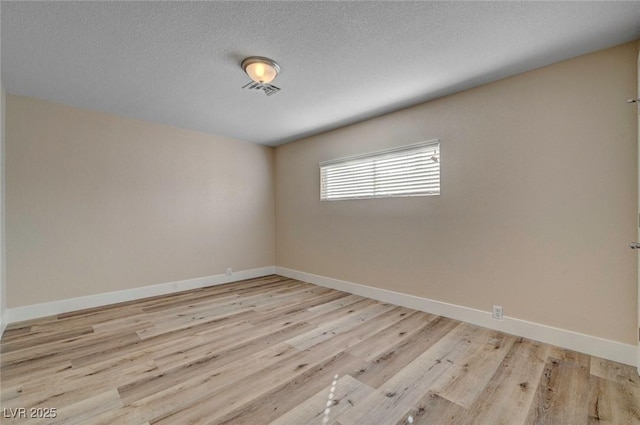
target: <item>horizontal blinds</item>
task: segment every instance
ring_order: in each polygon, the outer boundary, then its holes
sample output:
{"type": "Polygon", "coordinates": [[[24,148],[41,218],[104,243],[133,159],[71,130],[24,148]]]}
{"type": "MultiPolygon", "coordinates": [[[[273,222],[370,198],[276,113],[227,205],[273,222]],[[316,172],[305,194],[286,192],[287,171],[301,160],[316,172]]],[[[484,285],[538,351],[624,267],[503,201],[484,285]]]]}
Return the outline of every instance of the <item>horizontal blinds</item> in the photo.
{"type": "Polygon", "coordinates": [[[353,157],[324,162],[320,164],[321,178],[321,200],[355,199],[400,196],[418,196],[440,194],[440,162],[439,141],[431,141],[399,148],[353,157]]]}

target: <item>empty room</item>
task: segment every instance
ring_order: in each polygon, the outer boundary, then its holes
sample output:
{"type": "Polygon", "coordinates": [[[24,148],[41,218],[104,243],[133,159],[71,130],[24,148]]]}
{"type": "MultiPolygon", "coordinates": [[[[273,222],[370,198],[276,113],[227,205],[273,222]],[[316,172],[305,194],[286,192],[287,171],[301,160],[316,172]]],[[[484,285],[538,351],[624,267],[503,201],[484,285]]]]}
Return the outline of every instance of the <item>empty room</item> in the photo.
{"type": "Polygon", "coordinates": [[[0,423],[51,425],[411,425],[640,425],[639,164],[640,2],[320,1],[0,1],[1,136],[0,169],[0,423]]]}

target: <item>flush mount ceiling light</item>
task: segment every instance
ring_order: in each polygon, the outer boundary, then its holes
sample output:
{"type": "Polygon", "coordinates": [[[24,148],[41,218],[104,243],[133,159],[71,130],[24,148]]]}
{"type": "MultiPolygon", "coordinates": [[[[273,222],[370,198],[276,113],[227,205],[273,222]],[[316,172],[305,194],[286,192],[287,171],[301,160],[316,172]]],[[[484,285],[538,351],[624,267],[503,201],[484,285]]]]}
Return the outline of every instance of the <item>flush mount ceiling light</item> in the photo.
{"type": "Polygon", "coordinates": [[[274,60],[264,57],[255,56],[244,59],[241,64],[242,68],[253,81],[242,87],[252,90],[264,91],[267,96],[269,96],[281,90],[280,88],[270,84],[276,77],[280,71],[280,67],[274,60]]]}
{"type": "Polygon", "coordinates": [[[255,83],[267,84],[274,80],[280,71],[279,65],[274,61],[268,58],[254,56],[256,57],[249,57],[243,60],[241,64],[242,69],[243,69],[255,83]]]}

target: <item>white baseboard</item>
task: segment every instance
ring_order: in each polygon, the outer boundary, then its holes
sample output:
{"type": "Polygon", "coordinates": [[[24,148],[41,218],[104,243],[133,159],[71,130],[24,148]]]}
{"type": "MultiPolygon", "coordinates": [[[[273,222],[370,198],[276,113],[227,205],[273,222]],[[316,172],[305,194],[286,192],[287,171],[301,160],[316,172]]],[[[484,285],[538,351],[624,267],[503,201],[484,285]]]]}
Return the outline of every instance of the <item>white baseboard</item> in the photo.
{"type": "Polygon", "coordinates": [[[141,287],[69,299],[59,300],[50,302],[7,309],[6,316],[2,321],[2,326],[6,328],[6,324],[74,311],[150,297],[211,286],[270,275],[275,273],[275,266],[264,267],[233,272],[231,276],[223,274],[141,287]]]}
{"type": "Polygon", "coordinates": [[[636,366],[637,347],[631,345],[554,327],[505,316],[502,321],[493,319],[490,312],[392,291],[307,273],[282,267],[276,267],[276,273],[283,276],[389,303],[446,317],[542,342],[629,365],[636,366]]]}
{"type": "Polygon", "coordinates": [[[8,323],[7,319],[7,315],[4,311],[0,313],[0,338],[1,338],[6,328],[8,323]]]}
{"type": "Polygon", "coordinates": [[[8,324],[31,319],[150,297],[265,276],[276,273],[283,276],[417,310],[439,315],[535,340],[630,365],[635,366],[640,352],[635,346],[567,330],[505,316],[502,321],[494,320],[489,312],[406,294],[312,274],[282,267],[270,266],[235,272],[230,276],[222,274],[87,296],[7,309],[0,319],[0,337],[8,324]]]}

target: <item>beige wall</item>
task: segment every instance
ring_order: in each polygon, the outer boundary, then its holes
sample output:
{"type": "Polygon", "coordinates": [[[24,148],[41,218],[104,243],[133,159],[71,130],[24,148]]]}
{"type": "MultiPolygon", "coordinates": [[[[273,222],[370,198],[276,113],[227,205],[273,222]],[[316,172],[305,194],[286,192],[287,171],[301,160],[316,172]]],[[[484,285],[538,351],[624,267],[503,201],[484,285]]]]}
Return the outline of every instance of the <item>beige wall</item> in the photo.
{"type": "Polygon", "coordinates": [[[3,86],[0,83],[0,337],[7,323],[6,311],[7,307],[6,302],[7,298],[6,293],[6,257],[5,234],[5,165],[4,161],[5,157],[5,122],[6,100],[6,94],[3,86]]]}
{"type": "Polygon", "coordinates": [[[288,268],[489,311],[493,304],[503,305],[505,315],[632,344],[636,343],[636,254],[626,247],[636,236],[637,211],[636,110],[625,101],[636,92],[637,43],[634,42],[553,65],[378,118],[276,148],[276,193],[277,265],[288,268]],[[319,161],[432,139],[441,139],[441,196],[328,202],[319,202],[319,161]]]}
{"type": "Polygon", "coordinates": [[[241,270],[274,265],[274,237],[273,149],[237,141],[151,123],[83,110],[30,98],[8,95],[6,137],[7,255],[8,307],[13,307],[224,273],[227,267],[241,270]]]}

